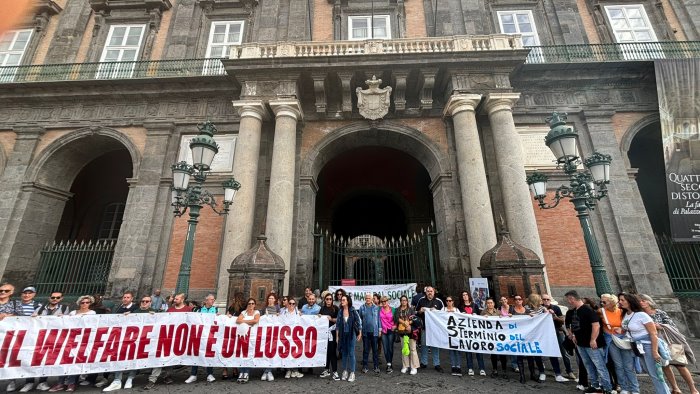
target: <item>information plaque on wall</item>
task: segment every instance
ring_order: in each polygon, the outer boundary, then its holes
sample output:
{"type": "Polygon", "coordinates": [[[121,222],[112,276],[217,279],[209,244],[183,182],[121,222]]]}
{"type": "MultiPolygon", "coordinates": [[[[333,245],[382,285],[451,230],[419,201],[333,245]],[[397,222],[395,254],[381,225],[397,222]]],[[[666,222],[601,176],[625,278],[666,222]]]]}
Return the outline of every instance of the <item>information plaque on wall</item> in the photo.
{"type": "MultiPolygon", "coordinates": [[[[233,160],[235,147],[236,137],[235,135],[216,135],[214,138],[219,147],[219,151],[214,157],[211,168],[211,172],[218,173],[225,173],[233,171],[233,160]]],[[[196,135],[183,135],[181,140],[178,158],[178,161],[185,161],[191,165],[192,163],[192,154],[189,145],[192,138],[196,137],[196,135]]]]}

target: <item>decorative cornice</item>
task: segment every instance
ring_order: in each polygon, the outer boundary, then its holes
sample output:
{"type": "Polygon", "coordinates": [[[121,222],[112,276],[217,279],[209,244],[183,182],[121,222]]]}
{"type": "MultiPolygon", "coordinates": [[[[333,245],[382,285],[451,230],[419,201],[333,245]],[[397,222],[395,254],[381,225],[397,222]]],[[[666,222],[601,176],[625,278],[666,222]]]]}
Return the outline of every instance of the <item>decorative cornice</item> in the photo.
{"type": "Polygon", "coordinates": [[[113,10],[124,9],[134,9],[132,10],[144,9],[149,11],[156,9],[162,12],[162,11],[169,10],[172,6],[170,0],[88,0],[93,11],[108,14],[113,10]]]}
{"type": "Polygon", "coordinates": [[[27,192],[36,192],[43,195],[63,201],[66,201],[74,195],[73,193],[62,190],[49,186],[34,182],[23,182],[21,186],[21,190],[27,192]]]}

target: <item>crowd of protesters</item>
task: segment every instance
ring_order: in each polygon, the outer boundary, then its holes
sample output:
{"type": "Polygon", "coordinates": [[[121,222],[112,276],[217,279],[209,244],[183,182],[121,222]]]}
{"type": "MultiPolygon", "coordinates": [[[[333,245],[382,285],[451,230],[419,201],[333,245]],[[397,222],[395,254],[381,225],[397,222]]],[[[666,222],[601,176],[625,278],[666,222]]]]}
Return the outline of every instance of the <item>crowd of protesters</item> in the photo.
{"type": "MultiPolygon", "coordinates": [[[[52,292],[45,303],[35,300],[36,289],[30,286],[23,288],[19,300],[11,298],[16,289],[8,282],[0,285],[0,320],[7,316],[82,316],[94,314],[168,313],[187,312],[225,314],[240,324],[256,325],[262,315],[309,315],[327,318],[330,330],[325,367],[318,377],[352,382],[356,380],[355,348],[362,342],[361,372],[370,373],[370,352],[372,373],[381,374],[380,352],[383,356],[385,374],[394,373],[394,345],[399,343],[402,374],[417,375],[419,370],[428,368],[429,354],[435,372],[442,373],[440,349],[426,344],[425,311],[442,310],[483,316],[492,319],[521,315],[528,316],[551,314],[561,353],[559,357],[547,357],[557,382],[577,381],[576,388],[587,393],[635,394],[640,392],[639,373],[647,373],[657,394],[681,394],[674,372],[675,368],[689,388],[689,394],[699,394],[686,364],[695,362],[692,350],[672,319],[649,296],[626,293],[602,295],[600,303],[579,296],[575,290],[564,294],[570,307],[565,314],[549,294],[514,295],[500,298],[498,307],[491,297],[482,305],[477,304],[466,290],[456,296],[438,294],[434,287],[419,285],[413,299],[402,296],[398,307],[391,307],[388,297],[367,292],[361,305],[353,306],[353,298],[342,290],[317,294],[308,286],[300,299],[270,293],[261,306],[252,298],[246,300],[241,293],[234,294],[229,306],[222,312],[215,305],[215,296],[209,293],[201,303],[186,299],[186,294],[176,294],[166,298],[157,290],[136,300],[133,291],[124,291],[119,304],[111,309],[105,306],[100,295],[79,296],[74,306],[64,303],[61,291],[52,292]],[[579,375],[574,375],[571,358],[577,359],[579,375]],[[560,358],[565,366],[562,372],[560,358]]],[[[491,358],[491,378],[507,378],[510,371],[522,383],[531,380],[542,382],[546,381],[545,358],[534,356],[510,356],[449,350],[451,376],[462,377],[462,358],[466,357],[466,375],[486,376],[485,355],[491,358]]],[[[57,382],[49,386],[47,378],[26,379],[20,387],[14,380],[7,382],[7,391],[27,392],[34,389],[51,392],[74,391],[81,385],[92,385],[106,392],[132,388],[137,371],[117,371],[112,373],[57,377],[57,382]]],[[[149,373],[145,390],[153,389],[159,378],[166,384],[172,383],[171,368],[153,368],[149,373]]],[[[226,380],[235,375],[237,383],[247,383],[254,372],[251,368],[238,367],[230,375],[227,368],[222,369],[220,378],[226,380]]],[[[277,372],[287,379],[304,377],[304,373],[313,375],[311,368],[304,371],[295,368],[277,372]]],[[[272,368],[261,370],[261,381],[272,381],[276,378],[272,368]]],[[[189,384],[197,382],[199,368],[194,366],[185,382],[189,384]]],[[[214,368],[206,367],[206,382],[216,381],[214,368]]]]}

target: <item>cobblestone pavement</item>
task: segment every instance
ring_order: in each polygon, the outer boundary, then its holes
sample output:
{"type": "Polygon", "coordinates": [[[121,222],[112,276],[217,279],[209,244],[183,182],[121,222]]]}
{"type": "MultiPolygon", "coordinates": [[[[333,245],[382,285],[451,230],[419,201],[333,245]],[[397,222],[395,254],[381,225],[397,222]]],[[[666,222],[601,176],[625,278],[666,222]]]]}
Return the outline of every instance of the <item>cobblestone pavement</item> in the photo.
{"type": "MultiPolygon", "coordinates": [[[[399,373],[401,366],[399,348],[397,344],[395,353],[394,370],[392,374],[368,372],[366,375],[361,372],[361,349],[357,353],[357,380],[353,383],[318,378],[322,368],[315,368],[312,376],[307,374],[302,378],[283,379],[283,372],[275,372],[275,382],[260,381],[262,370],[253,370],[251,381],[246,384],[236,384],[235,379],[224,381],[220,379],[221,369],[215,368],[216,382],[206,384],[205,368],[199,368],[199,380],[195,383],[185,385],[184,381],[189,375],[189,368],[181,368],[172,375],[176,383],[165,385],[159,380],[155,390],[148,391],[154,393],[342,393],[365,393],[369,394],[388,393],[394,394],[413,393],[530,393],[535,392],[547,394],[578,393],[575,382],[556,383],[548,360],[546,360],[547,378],[543,384],[532,381],[523,384],[518,383],[518,374],[509,371],[507,379],[502,377],[495,378],[479,376],[471,377],[467,376],[463,367],[464,377],[450,376],[449,353],[441,350],[441,365],[445,369],[443,373],[438,373],[431,367],[421,370],[414,376],[399,373]]],[[[115,393],[145,392],[142,388],[147,382],[147,375],[139,374],[135,380],[133,389],[116,391],[115,393]]],[[[654,390],[647,375],[639,375],[642,394],[652,394],[654,390]]],[[[80,385],[77,391],[83,393],[100,393],[99,389],[80,385]]],[[[690,393],[683,381],[678,377],[680,387],[684,394],[690,393]]],[[[692,367],[696,383],[700,381],[696,367],[692,367]]],[[[485,358],[487,374],[491,371],[488,357],[485,358]]],[[[693,348],[699,350],[700,341],[693,341],[693,348]]],[[[18,380],[18,390],[23,382],[18,380]]],[[[464,367],[464,357],[462,361],[464,367]]]]}

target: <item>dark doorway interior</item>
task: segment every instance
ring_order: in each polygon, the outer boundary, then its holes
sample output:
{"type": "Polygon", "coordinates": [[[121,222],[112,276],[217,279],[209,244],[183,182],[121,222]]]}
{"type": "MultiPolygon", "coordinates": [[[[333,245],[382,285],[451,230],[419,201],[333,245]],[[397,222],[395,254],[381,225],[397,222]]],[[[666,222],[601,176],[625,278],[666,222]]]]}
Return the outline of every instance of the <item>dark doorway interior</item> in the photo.
{"type": "Polygon", "coordinates": [[[87,164],[80,172],[75,179],[69,191],[74,195],[67,201],[56,236],[56,241],[75,240],[79,241],[98,240],[117,240],[129,189],[127,181],[132,175],[132,161],[129,153],[126,149],[122,149],[106,153],[87,164]]]}
{"type": "Polygon", "coordinates": [[[661,135],[660,123],[652,123],[639,131],[632,141],[628,154],[631,167],[638,169],[636,180],[642,199],[654,233],[660,235],[670,235],[670,225],[668,217],[668,208],[664,158],[661,135]]]}

